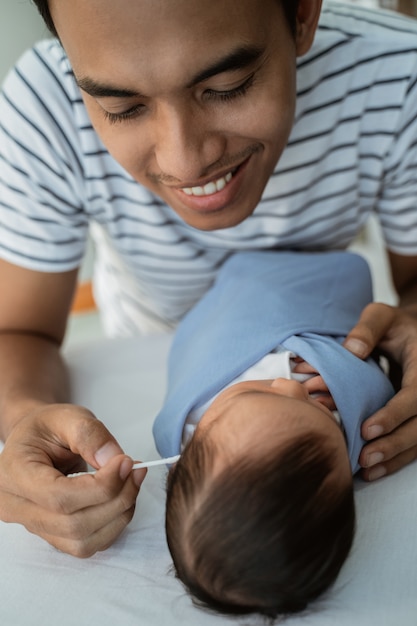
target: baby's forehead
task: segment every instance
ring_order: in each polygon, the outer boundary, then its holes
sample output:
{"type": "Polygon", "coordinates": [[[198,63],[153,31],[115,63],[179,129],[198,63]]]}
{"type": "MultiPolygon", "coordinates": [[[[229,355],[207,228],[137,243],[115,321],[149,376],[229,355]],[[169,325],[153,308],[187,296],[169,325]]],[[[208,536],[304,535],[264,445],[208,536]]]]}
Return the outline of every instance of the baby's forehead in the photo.
{"type": "Polygon", "coordinates": [[[347,452],[345,437],[337,422],[307,400],[255,391],[248,391],[231,398],[215,411],[206,428],[196,431],[195,436],[199,437],[199,442],[205,449],[210,451],[210,478],[218,476],[234,463],[245,459],[250,463],[270,459],[272,454],[276,457],[305,441],[315,442],[323,453],[329,452],[336,462],[341,462],[341,467],[345,467],[349,476],[351,475],[347,452]]]}
{"type": "Polygon", "coordinates": [[[225,430],[231,432],[263,428],[272,432],[278,430],[284,432],[306,427],[310,422],[313,428],[315,423],[320,417],[320,410],[312,405],[307,401],[300,399],[272,393],[259,389],[245,390],[232,396],[225,402],[217,406],[210,407],[213,429],[225,430]]]}

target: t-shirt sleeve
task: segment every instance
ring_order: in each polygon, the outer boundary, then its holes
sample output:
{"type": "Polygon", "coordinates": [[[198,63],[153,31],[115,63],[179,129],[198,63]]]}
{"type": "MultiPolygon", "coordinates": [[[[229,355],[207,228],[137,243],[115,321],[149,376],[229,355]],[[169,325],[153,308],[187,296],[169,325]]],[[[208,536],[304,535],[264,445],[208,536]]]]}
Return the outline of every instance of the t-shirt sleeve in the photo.
{"type": "Polygon", "coordinates": [[[410,70],[408,83],[405,88],[402,110],[399,112],[397,130],[386,157],[384,167],[384,176],[381,186],[381,192],[377,208],[380,221],[387,247],[392,251],[401,255],[417,255],[417,105],[417,59],[414,65],[410,70]]]}
{"type": "Polygon", "coordinates": [[[65,271],[78,267],[83,257],[88,229],[88,221],[84,210],[82,157],[74,115],[74,97],[66,88],[69,79],[64,70],[65,55],[56,41],[50,40],[39,44],[25,54],[7,76],[0,95],[0,256],[7,261],[32,270],[54,272],[65,271]]]}

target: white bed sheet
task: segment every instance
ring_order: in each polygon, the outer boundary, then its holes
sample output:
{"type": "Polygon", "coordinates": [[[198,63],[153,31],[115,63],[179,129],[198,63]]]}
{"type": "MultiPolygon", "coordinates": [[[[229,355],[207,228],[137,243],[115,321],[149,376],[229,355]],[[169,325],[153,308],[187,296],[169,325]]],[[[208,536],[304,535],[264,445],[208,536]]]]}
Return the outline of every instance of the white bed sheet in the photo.
{"type": "MultiPolygon", "coordinates": [[[[170,559],[163,535],[165,468],[152,468],[143,484],[134,518],[126,532],[110,549],[87,560],[78,560],[57,551],[19,526],[0,523],[0,625],[5,626],[138,626],[186,625],[210,626],[232,624],[264,624],[260,618],[233,619],[210,614],[194,607],[181,585],[170,572],[170,559]]],[[[417,622],[417,463],[401,472],[372,485],[358,482],[356,486],[358,529],[353,550],[333,590],[306,614],[284,620],[290,626],[415,626],[417,622]]],[[[151,435],[152,419],[162,402],[165,383],[165,361],[170,342],[168,335],[141,339],[107,340],[66,350],[71,370],[74,400],[91,408],[109,427],[129,454],[136,458],[147,459],[157,457],[151,435]]]]}

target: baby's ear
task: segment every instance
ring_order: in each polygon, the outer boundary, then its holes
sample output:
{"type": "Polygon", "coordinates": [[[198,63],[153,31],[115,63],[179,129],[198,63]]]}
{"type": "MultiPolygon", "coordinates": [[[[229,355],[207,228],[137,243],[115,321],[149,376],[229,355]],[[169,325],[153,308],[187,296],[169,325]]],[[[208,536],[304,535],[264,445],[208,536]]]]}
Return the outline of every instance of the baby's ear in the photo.
{"type": "Polygon", "coordinates": [[[299,0],[296,18],[296,48],[297,56],[301,56],[307,53],[313,42],[321,10],[322,0],[299,0]]]}

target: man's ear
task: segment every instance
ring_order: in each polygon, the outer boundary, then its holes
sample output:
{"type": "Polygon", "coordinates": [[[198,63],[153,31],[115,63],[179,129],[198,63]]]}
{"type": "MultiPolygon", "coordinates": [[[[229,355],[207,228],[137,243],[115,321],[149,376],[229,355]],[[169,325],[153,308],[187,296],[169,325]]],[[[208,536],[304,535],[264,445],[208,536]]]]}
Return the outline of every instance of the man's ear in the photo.
{"type": "Polygon", "coordinates": [[[322,0],[299,0],[296,19],[296,48],[297,56],[301,56],[308,52],[312,44],[320,15],[321,10],[322,0]]]}

